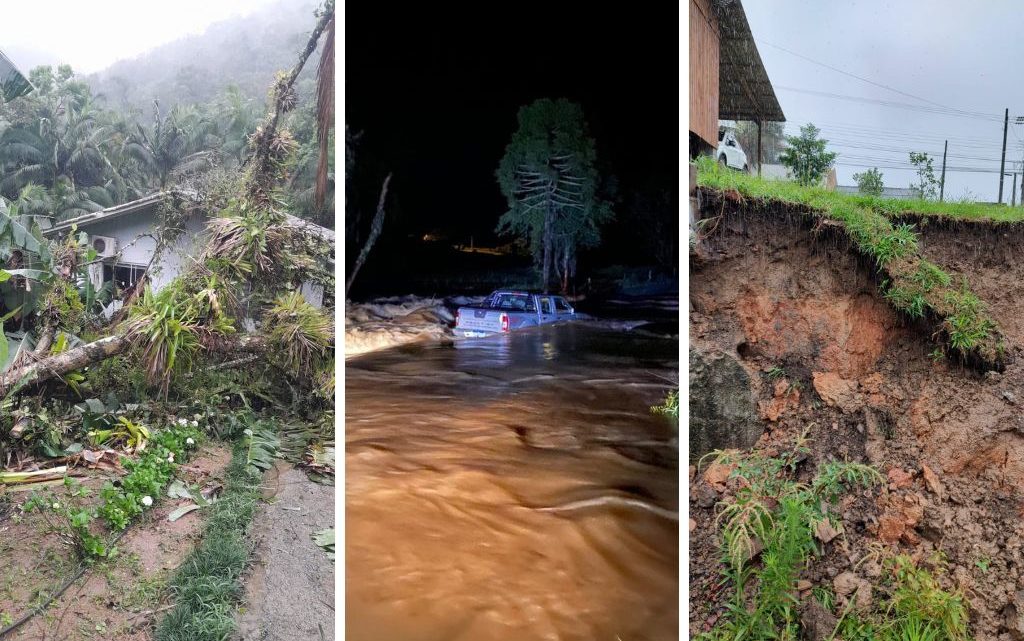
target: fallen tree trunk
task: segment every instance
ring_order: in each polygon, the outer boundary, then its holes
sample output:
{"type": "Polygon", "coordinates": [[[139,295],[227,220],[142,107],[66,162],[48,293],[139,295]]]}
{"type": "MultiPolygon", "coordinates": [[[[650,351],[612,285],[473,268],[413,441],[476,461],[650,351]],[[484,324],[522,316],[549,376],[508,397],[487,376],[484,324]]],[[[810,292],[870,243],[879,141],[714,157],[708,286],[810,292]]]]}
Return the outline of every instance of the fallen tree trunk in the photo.
{"type": "MultiPolygon", "coordinates": [[[[0,398],[8,395],[12,390],[44,382],[64,375],[126,352],[131,346],[131,342],[126,336],[118,334],[100,339],[60,353],[46,357],[27,365],[0,374],[0,398]]],[[[211,353],[216,352],[260,352],[267,346],[266,338],[260,335],[243,335],[237,339],[219,342],[207,351],[211,353]]]]}
{"type": "Polygon", "coordinates": [[[39,360],[33,363],[0,374],[0,396],[5,396],[14,388],[39,383],[101,361],[126,351],[131,344],[124,336],[114,335],[39,360]]]}

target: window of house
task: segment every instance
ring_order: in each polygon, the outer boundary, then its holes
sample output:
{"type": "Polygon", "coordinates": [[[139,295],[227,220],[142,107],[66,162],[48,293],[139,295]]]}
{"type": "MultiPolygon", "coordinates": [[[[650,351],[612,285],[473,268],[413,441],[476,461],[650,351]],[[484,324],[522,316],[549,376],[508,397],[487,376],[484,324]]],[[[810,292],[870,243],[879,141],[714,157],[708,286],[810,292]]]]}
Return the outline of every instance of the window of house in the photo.
{"type": "Polygon", "coordinates": [[[103,282],[114,281],[115,291],[121,292],[126,291],[135,286],[138,281],[145,275],[146,267],[141,265],[119,263],[112,265],[103,265],[103,282]]]}

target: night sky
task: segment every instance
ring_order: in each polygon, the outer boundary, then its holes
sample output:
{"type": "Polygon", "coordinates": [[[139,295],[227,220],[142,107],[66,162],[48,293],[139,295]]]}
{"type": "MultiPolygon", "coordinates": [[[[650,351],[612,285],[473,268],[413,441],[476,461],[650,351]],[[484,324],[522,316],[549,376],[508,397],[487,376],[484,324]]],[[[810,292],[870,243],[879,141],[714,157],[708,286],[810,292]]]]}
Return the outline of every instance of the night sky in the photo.
{"type": "Polygon", "coordinates": [[[598,159],[618,180],[620,194],[651,182],[674,188],[678,174],[678,5],[672,2],[634,2],[605,5],[564,2],[542,3],[419,3],[415,9],[403,3],[349,3],[346,7],[345,52],[346,122],[351,130],[364,132],[356,155],[358,187],[373,200],[384,171],[394,170],[392,189],[400,204],[402,224],[409,233],[439,230],[460,241],[473,234],[479,243],[494,239],[493,230],[506,205],[493,173],[516,126],[517,108],[540,97],[565,97],[581,103],[597,145],[598,159]]]}

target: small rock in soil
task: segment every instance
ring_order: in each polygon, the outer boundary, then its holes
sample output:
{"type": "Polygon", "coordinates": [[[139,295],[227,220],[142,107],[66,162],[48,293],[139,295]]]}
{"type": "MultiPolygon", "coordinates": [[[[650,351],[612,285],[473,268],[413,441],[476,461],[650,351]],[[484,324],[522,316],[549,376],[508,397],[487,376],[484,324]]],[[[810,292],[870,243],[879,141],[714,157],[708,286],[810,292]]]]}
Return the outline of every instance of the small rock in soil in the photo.
{"type": "Polygon", "coordinates": [[[872,595],[871,594],[871,583],[849,571],[839,574],[833,581],[833,586],[837,595],[853,598],[856,609],[864,610],[870,608],[872,595]]]}
{"type": "Polygon", "coordinates": [[[717,490],[722,491],[725,489],[725,484],[731,472],[735,469],[735,465],[727,465],[719,463],[712,463],[707,469],[704,474],[705,481],[717,490]]]}
{"type": "Polygon", "coordinates": [[[902,489],[909,488],[913,483],[913,474],[907,472],[901,468],[895,467],[888,470],[887,477],[891,486],[895,489],[902,489]]]}
{"type": "Polygon", "coordinates": [[[841,533],[836,529],[834,528],[827,517],[818,523],[815,530],[815,534],[819,540],[826,544],[830,542],[837,537],[841,533]]]}
{"type": "Polygon", "coordinates": [[[823,641],[830,638],[838,622],[837,618],[829,612],[814,599],[808,599],[801,610],[801,627],[803,638],[808,641],[823,641]]]}
{"type": "Polygon", "coordinates": [[[1011,636],[1015,641],[1024,641],[1024,592],[1018,590],[1012,599],[1003,609],[1004,624],[1011,636]]]}
{"type": "Polygon", "coordinates": [[[859,584],[860,579],[857,575],[851,572],[844,572],[836,576],[833,582],[833,586],[837,594],[841,596],[847,596],[855,592],[859,584]]]}
{"type": "Polygon", "coordinates": [[[941,500],[942,498],[942,485],[938,477],[930,467],[926,464],[922,463],[921,465],[923,477],[927,488],[941,500]]]}
{"type": "Polygon", "coordinates": [[[840,378],[837,374],[830,372],[812,372],[813,385],[818,394],[828,405],[839,408],[845,412],[854,412],[860,407],[861,403],[857,389],[858,382],[840,378]]]}
{"type": "Polygon", "coordinates": [[[718,494],[710,485],[702,484],[696,488],[696,501],[699,506],[705,508],[712,508],[718,501],[718,494]]]}

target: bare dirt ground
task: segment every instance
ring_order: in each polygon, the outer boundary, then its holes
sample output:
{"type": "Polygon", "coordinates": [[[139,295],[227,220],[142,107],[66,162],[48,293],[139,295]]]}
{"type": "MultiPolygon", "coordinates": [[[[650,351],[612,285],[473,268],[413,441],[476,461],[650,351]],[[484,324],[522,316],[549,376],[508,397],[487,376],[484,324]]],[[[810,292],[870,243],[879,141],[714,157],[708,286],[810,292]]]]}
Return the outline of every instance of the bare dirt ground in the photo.
{"type": "MultiPolygon", "coordinates": [[[[166,584],[174,570],[195,545],[200,534],[204,516],[203,510],[197,510],[174,522],[167,522],[167,515],[185,501],[165,498],[133,525],[116,545],[117,553],[112,559],[98,563],[46,609],[6,638],[29,641],[80,641],[98,639],[117,641],[146,641],[164,608],[169,605],[166,584]]],[[[16,619],[41,600],[42,595],[58,587],[78,568],[70,552],[52,535],[42,535],[41,524],[35,514],[21,515],[19,505],[28,498],[28,493],[18,493],[10,502],[7,514],[0,517],[0,614],[16,619]]],[[[179,472],[179,476],[189,484],[205,484],[218,481],[231,456],[230,450],[220,445],[206,445],[179,472]]],[[[94,489],[103,485],[104,477],[91,474],[82,483],[94,489]]]]}
{"type": "MultiPolygon", "coordinates": [[[[838,574],[850,572],[877,585],[879,567],[863,560],[877,546],[926,562],[938,551],[947,563],[935,568],[945,589],[959,589],[967,596],[972,636],[980,641],[1024,638],[1024,495],[1024,423],[1019,407],[1024,400],[1024,305],[1021,296],[1024,273],[1019,260],[1024,243],[1022,230],[977,224],[931,222],[920,226],[922,251],[928,259],[966,281],[986,303],[1006,338],[1009,364],[1004,372],[981,374],[933,356],[929,325],[909,322],[892,311],[879,294],[868,265],[846,245],[826,236],[818,237],[797,217],[781,212],[724,212],[701,260],[691,267],[691,348],[737,359],[749,374],[764,431],[754,448],[769,454],[788,444],[808,426],[813,451],[800,474],[809,479],[817,465],[832,458],[872,463],[887,479],[886,485],[849,495],[841,506],[845,534],[812,563],[803,577],[812,586],[831,587],[838,574]]],[[[723,613],[727,598],[720,571],[715,505],[731,493],[728,483],[691,468],[690,522],[690,633],[708,630],[723,613]]]]}
{"type": "Polygon", "coordinates": [[[284,463],[279,463],[265,478],[267,504],[262,506],[254,518],[255,561],[248,578],[245,602],[239,622],[241,637],[247,641],[326,641],[334,638],[334,564],[313,540],[314,533],[334,526],[334,487],[311,482],[304,472],[284,463]]]}

